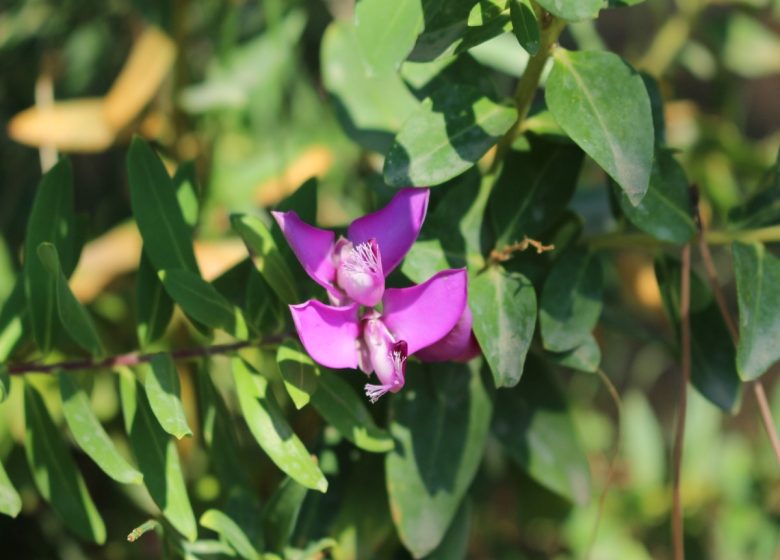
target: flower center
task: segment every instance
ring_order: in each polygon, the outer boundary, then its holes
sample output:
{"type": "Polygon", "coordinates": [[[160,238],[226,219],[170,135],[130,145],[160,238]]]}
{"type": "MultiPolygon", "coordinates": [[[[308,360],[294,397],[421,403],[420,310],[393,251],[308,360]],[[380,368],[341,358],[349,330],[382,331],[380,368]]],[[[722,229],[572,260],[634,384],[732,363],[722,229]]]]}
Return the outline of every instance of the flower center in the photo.
{"type": "Polygon", "coordinates": [[[379,248],[375,239],[356,244],[342,239],[337,245],[336,254],[336,280],[339,287],[353,300],[365,306],[371,307],[379,303],[384,292],[384,277],[379,248]]]}

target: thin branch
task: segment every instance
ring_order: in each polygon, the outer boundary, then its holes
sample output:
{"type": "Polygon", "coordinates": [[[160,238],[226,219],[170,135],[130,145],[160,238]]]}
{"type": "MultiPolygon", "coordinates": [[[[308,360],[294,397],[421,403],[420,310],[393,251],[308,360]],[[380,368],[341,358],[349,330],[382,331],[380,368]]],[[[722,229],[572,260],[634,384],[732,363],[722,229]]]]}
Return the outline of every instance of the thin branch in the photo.
{"type": "Polygon", "coordinates": [[[492,250],[489,257],[489,264],[496,264],[510,260],[515,253],[527,251],[531,246],[535,249],[537,254],[541,254],[555,249],[554,244],[546,245],[539,241],[525,236],[522,241],[503,246],[499,249],[492,250]]]}

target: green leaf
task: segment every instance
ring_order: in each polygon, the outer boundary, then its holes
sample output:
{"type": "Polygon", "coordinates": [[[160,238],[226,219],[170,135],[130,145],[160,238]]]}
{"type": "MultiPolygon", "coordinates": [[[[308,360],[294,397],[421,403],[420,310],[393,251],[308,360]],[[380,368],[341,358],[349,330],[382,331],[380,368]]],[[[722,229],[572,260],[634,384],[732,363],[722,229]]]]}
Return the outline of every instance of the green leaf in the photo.
{"type": "Polygon", "coordinates": [[[779,149],[774,166],[770,169],[757,192],[744,204],[729,211],[729,222],[736,227],[742,229],[750,229],[773,225],[780,224],[780,151],[779,149]]]}
{"type": "Polygon", "coordinates": [[[621,208],[628,220],[640,229],[660,240],[682,245],[688,242],[694,235],[696,230],[691,213],[691,206],[688,181],[684,171],[673,155],[671,151],[659,148],[656,153],[647,193],[640,203],[634,207],[624,192],[618,193],[621,208]]]}
{"type": "Polygon", "coordinates": [[[45,242],[54,244],[61,257],[63,271],[67,277],[73,270],[75,257],[74,242],[75,219],[73,205],[73,191],[71,166],[68,159],[62,159],[44,175],[39,186],[27,225],[25,240],[24,269],[24,292],[29,310],[30,323],[35,341],[42,353],[47,354],[53,346],[53,336],[57,321],[56,289],[57,278],[49,274],[37,254],[38,245],[45,242]]]}
{"type": "Polygon", "coordinates": [[[742,379],[747,381],[759,378],[780,358],[780,345],[776,344],[780,336],[780,315],[777,311],[780,307],[780,260],[767,252],[763,245],[735,243],[732,246],[736,280],[739,312],[739,340],[736,357],[737,369],[742,379]]]}
{"type": "MultiPolygon", "coordinates": [[[[709,286],[693,272],[691,278],[691,303],[690,308],[691,344],[691,381],[694,387],[707,399],[725,412],[732,413],[738,408],[741,397],[741,381],[736,368],[736,351],[725,322],[713,297],[709,286]]],[[[676,340],[679,340],[680,326],[680,302],[681,262],[668,256],[656,258],[655,271],[665,310],[675,330],[676,340]]]]}
{"type": "Polygon", "coordinates": [[[386,456],[386,480],[393,519],[402,542],[416,559],[432,552],[442,541],[457,512],[481,461],[493,407],[491,398],[480,374],[481,360],[472,360],[468,365],[451,363],[437,364],[435,371],[411,363],[405,389],[391,399],[391,432],[397,443],[396,449],[386,456]]]}
{"type": "Polygon", "coordinates": [[[171,297],[188,315],[211,328],[217,328],[223,330],[237,339],[246,340],[249,336],[249,329],[240,308],[230,303],[210,284],[195,273],[184,269],[159,270],[158,274],[166,290],[171,297]]]}
{"type": "Polygon", "coordinates": [[[288,544],[295,528],[303,502],[308,492],[307,488],[299,484],[290,478],[286,478],[278,487],[264,509],[263,514],[263,524],[265,539],[268,549],[279,552],[283,551],[288,544]]]}
{"type": "Polygon", "coordinates": [[[511,151],[506,159],[489,201],[490,218],[495,231],[496,243],[499,247],[523,240],[525,236],[536,238],[548,230],[553,222],[561,215],[574,194],[583,158],[582,152],[576,145],[529,137],[529,149],[521,151],[511,151]]]}
{"type": "Polygon", "coordinates": [[[420,62],[429,61],[439,58],[443,58],[452,54],[456,44],[466,34],[470,14],[477,3],[477,0],[422,0],[425,23],[425,30],[418,39],[410,58],[420,62]]]}
{"type": "Polygon", "coordinates": [[[192,161],[188,161],[179,165],[173,178],[172,183],[175,189],[177,200],[185,222],[192,231],[197,224],[199,210],[198,189],[195,163],[192,161]]]}
{"type": "Polygon", "coordinates": [[[510,0],[510,11],[513,30],[515,36],[522,47],[532,56],[538,52],[540,44],[540,33],[538,21],[530,0],[510,0]]]}
{"type": "Polygon", "coordinates": [[[277,350],[276,359],[279,369],[284,380],[285,387],[295,406],[299,410],[306,405],[317,388],[320,371],[318,367],[311,359],[298,342],[289,340],[281,344],[277,350]]]}
{"type": "Polygon", "coordinates": [[[638,205],[647,191],[652,167],[654,147],[654,132],[650,100],[641,76],[617,55],[607,52],[571,52],[559,47],[555,52],[555,63],[546,84],[546,102],[555,119],[567,134],[616,181],[633,205],[638,205]]]}
{"type": "Polygon", "coordinates": [[[241,558],[252,560],[259,560],[263,557],[254,547],[246,534],[238,524],[226,514],[216,509],[209,509],[201,516],[199,521],[201,525],[216,532],[219,536],[239,554],[241,558]]]}
{"type": "Polygon", "coordinates": [[[125,458],[121,455],[93,412],[86,392],[73,381],[72,374],[60,372],[58,376],[63,413],[67,424],[78,445],[108,476],[121,483],[130,484],[140,484],[143,478],[142,474],[130,465],[125,458]]]}
{"type": "Polygon", "coordinates": [[[386,156],[384,167],[384,179],[390,186],[428,186],[439,185],[471,168],[509,129],[517,119],[516,109],[493,102],[476,89],[466,86],[454,86],[436,92],[406,121],[386,156]]]}
{"type": "Polygon", "coordinates": [[[21,510],[22,506],[21,498],[8,477],[6,471],[0,461],[0,513],[15,518],[21,510]]]}
{"type": "Polygon", "coordinates": [[[356,5],[354,18],[356,38],[363,58],[369,70],[367,74],[383,74],[397,71],[414,46],[417,36],[423,27],[423,13],[420,0],[398,0],[394,2],[387,2],[383,0],[360,0],[356,5]]]}
{"type": "Polygon", "coordinates": [[[364,402],[341,376],[346,374],[322,369],[316,391],[312,396],[312,404],[327,422],[358,447],[366,451],[382,453],[393,449],[394,443],[389,433],[377,427],[364,402]]]}
{"type": "Polygon", "coordinates": [[[106,537],[105,525],[90,496],[84,481],[72,458],[39,393],[26,381],[24,385],[25,449],[28,463],[37,488],[42,497],[49,503],[67,527],[82,539],[99,544],[104,544],[106,537]]]}
{"type": "Polygon", "coordinates": [[[255,270],[251,270],[248,275],[245,291],[244,315],[250,326],[260,333],[280,332],[285,326],[287,307],[283,307],[275,294],[262,276],[255,270]]]}
{"type": "Polygon", "coordinates": [[[69,287],[67,279],[60,266],[60,261],[55,244],[44,242],[38,246],[37,255],[48,273],[55,281],[56,305],[59,321],[62,326],[71,338],[82,348],[94,356],[101,356],[104,352],[101,340],[93,322],[86,310],[77,299],[69,287]]]}
{"type": "Polygon", "coordinates": [[[559,365],[580,371],[591,373],[595,372],[599,367],[601,360],[601,350],[597,341],[593,335],[589,335],[583,343],[571,350],[560,353],[548,353],[548,356],[559,365]]]}
{"type": "Polygon", "coordinates": [[[529,476],[554,492],[580,505],[586,504],[590,495],[590,473],[587,458],[583,450],[565,398],[554,380],[552,374],[537,357],[530,357],[527,362],[525,375],[517,387],[510,391],[499,391],[496,400],[493,430],[509,454],[529,476]]]}
{"type": "Polygon", "coordinates": [[[550,13],[567,21],[579,21],[587,19],[595,19],[598,15],[600,10],[608,6],[606,0],[537,0],[538,4],[550,13]]]}
{"type": "Polygon", "coordinates": [[[239,404],[250,431],[258,443],[275,464],[290,477],[306,487],[324,492],[328,489],[328,482],[300,440],[292,430],[270,389],[268,381],[241,358],[233,358],[231,361],[236,389],[239,399],[239,404]]]}
{"type": "Polygon", "coordinates": [[[120,395],[125,426],[144,481],[151,497],[174,528],[192,542],[197,538],[197,527],[195,517],[189,499],[181,465],[175,442],[164,432],[155,418],[145,395],[132,373],[126,370],[120,370],[120,395]]]}
{"type": "Polygon", "coordinates": [[[603,286],[601,261],[597,253],[576,249],[571,249],[562,255],[554,265],[545,282],[542,294],[539,318],[540,329],[544,348],[554,352],[563,352],[571,350],[587,341],[598,320],[603,305],[602,296],[603,286]]]}
{"type": "Polygon", "coordinates": [[[536,294],[532,285],[524,276],[518,273],[509,273],[493,266],[472,280],[469,295],[469,305],[473,314],[473,329],[489,365],[497,387],[511,387],[517,384],[522,376],[525,359],[531,343],[536,320],[537,308],[536,294]]]}
{"type": "Polygon", "coordinates": [[[369,74],[361,54],[361,48],[354,28],[350,23],[337,21],[330,24],[325,32],[320,53],[323,82],[328,92],[334,99],[338,116],[346,133],[364,147],[383,153],[388,149],[392,142],[392,138],[412,112],[416,109],[418,103],[396,72],[389,72],[369,74]]]}
{"type": "Polygon", "coordinates": [[[152,410],[160,425],[165,431],[178,439],[193,435],[188,425],[180,395],[180,382],[176,367],[170,354],[164,353],[154,356],[146,369],[144,382],[146,394],[152,410]]]}
{"type": "Polygon", "coordinates": [[[230,220],[235,231],[241,236],[249,251],[256,268],[278,296],[284,304],[293,304],[299,301],[293,277],[270,232],[263,222],[257,217],[246,215],[233,215],[230,220]]]}
{"type": "Polygon", "coordinates": [[[26,335],[29,314],[24,291],[24,276],[19,276],[10,294],[0,308],[0,362],[5,362],[26,335]]]}
{"type": "Polygon", "coordinates": [[[441,542],[434,551],[425,556],[425,560],[446,560],[465,559],[467,556],[472,513],[471,501],[467,498],[462,501],[455,517],[441,542]]]}
{"type": "Polygon", "coordinates": [[[143,349],[163,336],[173,314],[174,306],[173,301],[165,290],[163,285],[145,252],[142,253],[136,278],[136,300],[137,334],[140,345],[143,349]]]}
{"type": "Polygon", "coordinates": [[[146,141],[136,136],[131,143],[127,161],[132,211],[144,242],[144,250],[156,270],[181,268],[197,273],[198,269],[191,241],[191,228],[186,222],[172,181],[159,158],[146,141]]]}

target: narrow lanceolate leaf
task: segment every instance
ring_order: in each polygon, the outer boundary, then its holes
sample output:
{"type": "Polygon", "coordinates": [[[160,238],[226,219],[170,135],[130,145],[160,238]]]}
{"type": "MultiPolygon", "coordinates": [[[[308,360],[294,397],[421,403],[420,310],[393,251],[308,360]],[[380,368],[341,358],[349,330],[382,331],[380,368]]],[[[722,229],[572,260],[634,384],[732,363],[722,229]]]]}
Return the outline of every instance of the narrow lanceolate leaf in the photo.
{"type": "Polygon", "coordinates": [[[100,544],[105,543],[106,533],[105,525],[90,496],[84,481],[72,458],[39,393],[29,383],[25,383],[24,390],[25,433],[25,449],[27,460],[37,488],[42,497],[49,503],[67,527],[83,539],[100,544]]]}
{"type": "Polygon", "coordinates": [[[340,375],[345,375],[326,370],[322,370],[317,386],[317,390],[312,396],[312,404],[327,422],[358,447],[369,452],[385,452],[393,449],[394,443],[389,433],[377,427],[371,415],[367,409],[364,401],[340,375]]]}
{"type": "Polygon", "coordinates": [[[369,75],[396,72],[414,46],[417,37],[423,26],[423,10],[420,0],[398,0],[394,2],[387,2],[383,0],[360,0],[355,8],[355,30],[360,52],[369,70],[369,75]]]}
{"type": "Polygon", "coordinates": [[[270,231],[259,218],[247,215],[232,215],[231,220],[232,226],[242,238],[251,254],[255,266],[282,301],[287,304],[294,304],[299,300],[295,286],[294,278],[279,250],[270,231]]]}
{"type": "Polygon", "coordinates": [[[277,466],[290,477],[306,487],[325,492],[329,484],[303,444],[290,427],[271,390],[266,379],[240,358],[234,358],[231,362],[240,407],[251,432],[259,444],[277,466]]]}
{"type": "Polygon", "coordinates": [[[732,247],[734,261],[739,311],[739,342],[737,348],[737,369],[743,380],[753,380],[764,374],[780,357],[780,345],[776,344],[780,336],[780,314],[776,313],[780,306],[780,259],[768,253],[763,245],[734,243],[732,247]]]}
{"type": "Polygon", "coordinates": [[[151,408],[161,427],[168,433],[179,439],[186,436],[191,436],[192,432],[188,425],[181,400],[179,375],[170,354],[159,354],[154,356],[146,370],[144,385],[151,408]]]}
{"type": "Polygon", "coordinates": [[[29,313],[24,291],[24,279],[23,275],[17,279],[10,294],[0,308],[0,362],[5,362],[26,334],[29,313]]]}
{"type": "Polygon", "coordinates": [[[10,375],[7,368],[5,364],[0,364],[0,404],[7,399],[10,393],[10,385],[11,387],[10,375]]]}
{"type": "Polygon", "coordinates": [[[276,358],[279,369],[284,380],[285,387],[297,409],[303,408],[309,401],[313,393],[317,390],[318,378],[320,374],[319,368],[311,359],[300,344],[294,341],[287,341],[278,347],[276,358]]]}
{"type": "Polygon", "coordinates": [[[0,513],[12,517],[16,517],[21,510],[22,504],[21,498],[8,477],[3,467],[2,463],[0,463],[0,513]]]}
{"type": "Polygon", "coordinates": [[[306,487],[300,485],[291,478],[287,478],[279,486],[270,499],[263,511],[263,526],[265,538],[265,542],[270,550],[281,552],[287,546],[295,528],[302,505],[308,491],[306,487]]]}
{"type": "Polygon", "coordinates": [[[185,313],[208,327],[221,329],[236,338],[244,340],[249,337],[249,329],[240,308],[232,304],[211,285],[195,273],[184,269],[160,270],[159,276],[166,290],[175,302],[180,305],[185,313]]]}
{"type": "Polygon", "coordinates": [[[515,36],[522,47],[527,51],[529,55],[534,55],[538,52],[540,44],[540,33],[538,21],[530,0],[510,0],[510,12],[513,30],[515,36]]]}
{"type": "Polygon", "coordinates": [[[92,410],[86,392],[75,383],[71,374],[60,372],[58,376],[64,416],[67,424],[78,445],[108,476],[121,483],[128,483],[140,484],[143,478],[142,474],[130,465],[127,461],[118,451],[92,410]]]}
{"type": "Polygon", "coordinates": [[[37,254],[37,249],[40,244],[46,242],[54,244],[59,253],[66,276],[70,274],[75,266],[74,235],[75,221],[73,205],[73,191],[71,166],[69,160],[63,159],[58,162],[43,178],[39,186],[28,222],[25,239],[24,272],[24,291],[29,309],[30,322],[35,342],[44,354],[51,350],[53,343],[53,334],[58,322],[56,306],[56,278],[49,274],[37,254]]]}
{"type": "Polygon", "coordinates": [[[174,307],[172,300],[166,291],[154,268],[145,253],[142,253],[136,278],[136,299],[137,335],[142,349],[162,337],[172,316],[174,307]]]}
{"type": "Polygon", "coordinates": [[[495,266],[474,278],[469,291],[469,305],[473,314],[473,329],[489,365],[497,387],[510,387],[516,385],[521,377],[526,356],[530,346],[536,321],[537,307],[536,294],[530,281],[519,273],[508,273],[495,266]]]}
{"type": "Polygon", "coordinates": [[[197,527],[195,518],[188,496],[181,465],[174,440],[164,432],[155,418],[144,393],[131,372],[124,370],[120,372],[120,395],[125,426],[140,470],[143,474],[145,483],[150,495],[171,525],[189,540],[194,541],[197,536],[197,527]]]}
{"type": "Polygon", "coordinates": [[[579,21],[587,19],[593,19],[597,17],[600,10],[607,7],[607,0],[536,0],[540,6],[554,15],[568,21],[579,21]]]}
{"type": "Polygon", "coordinates": [[[401,541],[415,558],[423,557],[439,546],[455,516],[481,461],[484,445],[488,434],[493,405],[480,374],[481,360],[473,360],[469,365],[450,363],[437,365],[435,370],[411,363],[406,388],[391,400],[391,432],[397,443],[397,448],[386,456],[386,480],[393,519],[401,541]]]}
{"type": "Polygon", "coordinates": [[[466,86],[454,86],[436,92],[406,121],[386,156],[384,167],[384,176],[387,183],[393,186],[418,186],[422,187],[438,185],[468,170],[507,132],[517,119],[516,109],[493,102],[476,89],[466,86]]]}
{"type": "Polygon", "coordinates": [[[136,136],[132,141],[128,154],[128,173],[132,211],[144,242],[144,249],[156,270],[182,268],[194,272],[198,271],[191,240],[191,228],[186,222],[172,182],[159,158],[146,141],[136,136]]]}
{"type": "Polygon", "coordinates": [[[172,180],[176,195],[185,223],[193,230],[197,224],[199,208],[198,188],[196,174],[196,169],[193,161],[188,161],[179,165],[172,180]]]}
{"type": "Polygon", "coordinates": [[[543,288],[539,318],[542,340],[545,349],[555,352],[569,351],[586,342],[597,322],[602,308],[602,268],[598,255],[588,251],[573,249],[563,254],[555,264],[547,277],[543,288]]]}
{"type": "Polygon", "coordinates": [[[55,244],[44,242],[38,246],[37,255],[44,266],[48,275],[54,279],[55,283],[56,305],[59,322],[71,338],[82,348],[91,354],[98,356],[103,354],[103,346],[94,324],[86,310],[71,291],[66,277],[61,269],[59,256],[55,244]]]}
{"type": "Polygon", "coordinates": [[[261,560],[261,555],[254,547],[244,531],[236,522],[223,512],[215,509],[211,509],[204,512],[199,521],[201,525],[216,532],[222,540],[235,550],[238,555],[242,558],[250,560],[261,560]]]}
{"type": "Polygon", "coordinates": [[[617,55],[607,52],[571,52],[559,47],[555,52],[555,63],[547,81],[545,97],[548,107],[558,123],[568,135],[616,181],[633,205],[638,205],[647,191],[652,167],[654,146],[654,132],[650,100],[641,76],[617,55]]]}
{"type": "Polygon", "coordinates": [[[618,194],[621,208],[628,220],[640,229],[660,240],[683,245],[695,234],[695,225],[692,217],[688,181],[684,171],[669,150],[658,148],[654,161],[648,189],[646,195],[638,205],[633,205],[624,191],[618,194]]]}
{"type": "Polygon", "coordinates": [[[538,358],[529,358],[524,377],[518,386],[510,391],[498,391],[496,400],[493,430],[509,454],[528,475],[546,487],[571,501],[581,504],[587,503],[590,493],[590,473],[587,458],[582,448],[564,396],[554,382],[552,375],[538,358]]]}

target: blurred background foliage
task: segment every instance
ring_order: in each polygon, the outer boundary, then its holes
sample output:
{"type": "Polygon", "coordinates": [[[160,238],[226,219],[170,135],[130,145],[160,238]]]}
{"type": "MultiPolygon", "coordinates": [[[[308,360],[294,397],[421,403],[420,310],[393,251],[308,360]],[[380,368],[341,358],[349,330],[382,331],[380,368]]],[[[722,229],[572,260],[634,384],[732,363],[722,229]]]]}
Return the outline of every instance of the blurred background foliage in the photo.
{"type": "MultiPolygon", "coordinates": [[[[358,63],[348,32],[336,22],[350,21],[354,6],[349,0],[171,1],[4,0],[0,6],[0,124],[5,130],[14,115],[37,103],[113,96],[116,106],[139,108],[109,126],[87,106],[76,120],[30,120],[0,135],[0,301],[8,297],[18,272],[27,218],[41,173],[40,151],[13,141],[9,135],[94,143],[92,152],[72,156],[77,211],[89,215],[83,224],[84,253],[70,285],[94,313],[114,352],[134,351],[133,273],[140,256],[140,237],[126,225],[131,216],[124,156],[134,132],[154,141],[170,164],[191,160],[202,191],[196,248],[206,279],[214,279],[245,257],[242,243],[229,233],[229,214],[275,204],[310,177],[319,177],[317,219],[322,226],[341,226],[390,196],[381,179],[381,159],[371,150],[386,149],[401,115],[431,91],[432,68],[406,62],[400,71],[409,89],[396,83],[375,83],[356,90],[346,76],[358,63]],[[112,89],[133,48],[150,23],[165,31],[175,49],[170,68],[158,81],[151,70],[170,46],[163,39],[141,54],[125,89],[112,89]],[[360,109],[364,95],[376,95],[369,110],[360,109]],[[372,110],[386,103],[386,114],[372,110]]],[[[617,249],[605,267],[605,310],[596,334],[603,352],[602,366],[622,394],[620,418],[597,376],[563,370],[563,384],[592,478],[590,495],[578,505],[556,494],[513,463],[497,443],[501,426],[495,427],[468,499],[451,530],[468,536],[468,558],[568,558],[635,559],[668,557],[670,440],[674,425],[677,375],[672,331],[664,317],[651,254],[633,248],[617,249]],[[609,461],[620,445],[613,473],[609,461]],[[612,489],[601,504],[600,497],[608,483],[612,489]]],[[[648,0],[628,9],[605,10],[597,20],[570,25],[560,40],[565,46],[618,52],[637,67],[657,77],[665,104],[665,139],[703,194],[705,219],[715,223],[764,184],[780,140],[780,0],[648,0]]],[[[691,390],[683,472],[688,558],[744,559],[776,557],[780,539],[780,486],[771,452],[751,405],[726,416],[691,390]]],[[[145,558],[159,556],[164,546],[152,534],[128,544],[123,538],[154,509],[137,488],[111,484],[83,454],[75,457],[108,527],[107,546],[87,546],[73,537],[36,494],[23,452],[22,391],[0,406],[0,458],[23,497],[23,512],[16,520],[0,515],[0,544],[8,558],[145,558]]],[[[381,460],[372,457],[350,472],[356,451],[327,428],[320,461],[337,490],[344,473],[361,480],[344,493],[308,494],[293,517],[292,544],[299,548],[330,536],[340,545],[331,554],[342,558],[403,557],[388,511],[381,460]]],[[[527,56],[506,33],[470,49],[450,71],[475,85],[508,94],[527,56]]],[[[617,225],[602,175],[588,161],[571,206],[583,217],[589,236],[611,231],[617,225]]],[[[209,468],[200,438],[178,441],[183,471],[197,512],[225,502],[219,480],[209,468]]],[[[262,504],[273,496],[282,476],[240,430],[241,462],[247,466],[262,504]]],[[[112,376],[94,376],[91,403],[111,434],[120,433],[122,419],[112,376]]],[[[182,395],[189,418],[196,417],[196,365],[181,365],[182,395]]],[[[306,410],[294,416],[293,426],[305,442],[314,438],[320,423],[306,410]]],[[[208,363],[232,409],[235,403],[224,359],[208,363]]],[[[171,347],[195,336],[179,319],[168,331],[171,347]]],[[[780,419],[780,386],[769,374],[775,417],[780,419]]],[[[57,388],[37,377],[34,383],[49,397],[57,388]]],[[[730,285],[729,267],[724,265],[722,280],[730,285]]],[[[235,511],[247,506],[233,495],[235,511]]],[[[48,406],[59,423],[58,404],[48,406]]],[[[716,252],[718,263],[728,259],[726,252],[716,252]]]]}

